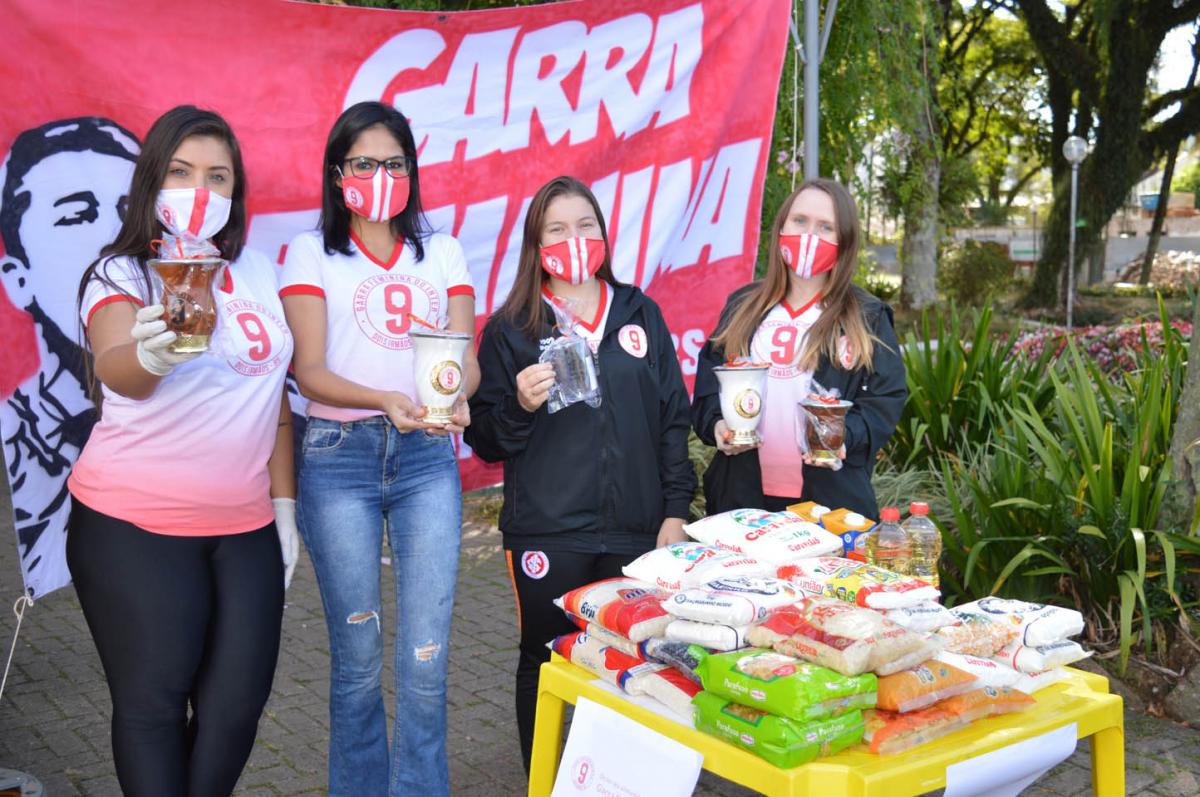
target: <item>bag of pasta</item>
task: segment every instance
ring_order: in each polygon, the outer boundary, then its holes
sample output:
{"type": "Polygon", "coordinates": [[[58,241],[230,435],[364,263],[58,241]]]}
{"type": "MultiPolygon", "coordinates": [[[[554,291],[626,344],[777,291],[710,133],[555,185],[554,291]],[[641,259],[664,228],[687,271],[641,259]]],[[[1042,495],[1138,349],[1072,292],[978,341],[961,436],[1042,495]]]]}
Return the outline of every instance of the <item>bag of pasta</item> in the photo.
{"type": "Polygon", "coordinates": [[[870,752],[885,755],[901,753],[940,738],[967,726],[968,722],[958,715],[936,706],[909,713],[900,713],[877,709],[865,713],[864,740],[869,743],[870,752]]]}
{"type": "Polygon", "coordinates": [[[882,709],[904,713],[921,709],[943,700],[971,691],[976,687],[976,680],[972,675],[943,662],[931,660],[914,668],[879,678],[877,706],[882,709]]]}
{"type": "Polygon", "coordinates": [[[826,668],[767,650],[750,649],[728,653],[708,655],[701,660],[698,670],[706,690],[739,703],[761,709],[772,714],[805,721],[875,705],[877,683],[875,676],[869,674],[852,677],[843,676],[826,668]]]}
{"type": "Polygon", "coordinates": [[[693,699],[695,729],[725,740],[746,750],[781,768],[791,768],[811,761],[820,756],[832,755],[860,742],[863,734],[863,714],[856,710],[834,717],[805,722],[778,716],[734,702],[704,690],[693,699]]]}
{"type": "Polygon", "coordinates": [[[967,724],[986,717],[1024,711],[1036,703],[1035,699],[1011,687],[981,687],[950,698],[938,704],[938,708],[956,715],[967,724]]]}

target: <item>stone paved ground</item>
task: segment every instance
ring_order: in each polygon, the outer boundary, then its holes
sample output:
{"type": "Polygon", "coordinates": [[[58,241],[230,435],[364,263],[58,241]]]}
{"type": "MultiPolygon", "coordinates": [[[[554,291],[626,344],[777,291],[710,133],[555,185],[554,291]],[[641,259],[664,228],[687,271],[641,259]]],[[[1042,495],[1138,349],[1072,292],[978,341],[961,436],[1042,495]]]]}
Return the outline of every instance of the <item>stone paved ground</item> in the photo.
{"type": "MultiPolygon", "coordinates": [[[[119,795],[108,744],[109,699],[100,666],[72,589],[63,589],[45,598],[28,610],[0,711],[0,766],[34,773],[46,784],[48,795],[119,795]]],[[[452,644],[449,693],[449,741],[453,793],[465,797],[516,795],[524,791],[512,706],[512,680],[516,656],[513,600],[495,528],[482,520],[465,526],[452,644]]],[[[246,797],[323,794],[326,751],[328,648],[319,596],[308,561],[303,556],[287,598],[280,660],[272,695],[260,725],[259,740],[236,794],[246,797]]],[[[1200,794],[1200,733],[1143,715],[1127,713],[1127,792],[1162,797],[1193,797],[1200,794]]],[[[0,483],[0,665],[7,651],[15,621],[8,606],[21,592],[5,482],[0,483]]],[[[1030,797],[1090,794],[1089,750],[1087,745],[1027,793],[1030,797]]],[[[749,793],[706,775],[696,793],[707,795],[740,795],[749,793]]]]}

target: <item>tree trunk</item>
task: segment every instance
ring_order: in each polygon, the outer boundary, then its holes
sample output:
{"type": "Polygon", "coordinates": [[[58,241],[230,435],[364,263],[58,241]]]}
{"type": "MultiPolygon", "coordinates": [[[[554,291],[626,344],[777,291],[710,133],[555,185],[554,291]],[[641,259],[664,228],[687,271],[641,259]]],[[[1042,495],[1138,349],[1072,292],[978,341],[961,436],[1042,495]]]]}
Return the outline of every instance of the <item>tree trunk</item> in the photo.
{"type": "Polygon", "coordinates": [[[1149,284],[1153,262],[1156,255],[1166,214],[1172,179],[1178,151],[1178,146],[1169,153],[1164,170],[1152,225],[1139,277],[1139,284],[1144,285],[1149,284]]]}
{"type": "Polygon", "coordinates": [[[902,303],[912,309],[921,310],[937,302],[936,289],[939,201],[941,166],[937,145],[930,135],[925,123],[918,125],[912,157],[920,162],[911,164],[922,176],[922,183],[905,214],[902,271],[902,303]]]}
{"type": "MultiPolygon", "coordinates": [[[[1169,200],[1171,185],[1179,147],[1178,144],[1170,150],[1164,170],[1158,200],[1139,279],[1140,284],[1145,285],[1149,283],[1153,262],[1157,252],[1169,200]]],[[[1200,33],[1193,39],[1193,64],[1186,88],[1190,88],[1194,85],[1200,63],[1200,33]]]]}
{"type": "Polygon", "coordinates": [[[1194,534],[1200,531],[1200,526],[1194,523],[1197,513],[1197,499],[1200,494],[1200,299],[1195,304],[1192,321],[1193,327],[1188,360],[1187,374],[1179,402],[1179,410],[1174,426],[1170,451],[1181,499],[1180,505],[1186,508],[1185,522],[1189,527],[1187,531],[1194,534]]]}

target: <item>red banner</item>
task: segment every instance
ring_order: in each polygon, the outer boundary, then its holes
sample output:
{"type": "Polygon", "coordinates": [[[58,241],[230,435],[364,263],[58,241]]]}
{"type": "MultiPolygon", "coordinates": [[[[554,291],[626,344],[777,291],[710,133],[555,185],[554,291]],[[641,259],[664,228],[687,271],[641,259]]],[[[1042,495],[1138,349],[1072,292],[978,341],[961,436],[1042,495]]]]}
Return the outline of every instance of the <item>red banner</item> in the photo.
{"type": "MultiPolygon", "coordinates": [[[[0,33],[0,146],[8,155],[2,177],[0,293],[0,422],[20,526],[62,512],[51,505],[87,431],[69,421],[83,413],[74,300],[81,271],[113,234],[138,141],[159,114],[181,102],[212,108],[227,118],[240,138],[249,178],[250,243],[279,261],[291,236],[316,224],[324,137],[344,107],[366,98],[392,103],[410,118],[418,141],[423,200],[433,227],[457,236],[464,246],[475,286],[479,323],[504,300],[513,280],[525,207],[537,188],[558,174],[572,174],[592,186],[606,212],[618,279],[641,286],[663,306],[689,385],[698,352],[728,293],[751,277],[757,244],[761,200],[790,0],[599,0],[455,14],[380,11],[271,0],[215,0],[163,3],[156,0],[0,0],[5,23],[0,33]],[[36,490],[19,481],[29,469],[40,470],[56,489],[36,490]]],[[[460,453],[466,489],[499,480],[463,448],[460,453]]]]}

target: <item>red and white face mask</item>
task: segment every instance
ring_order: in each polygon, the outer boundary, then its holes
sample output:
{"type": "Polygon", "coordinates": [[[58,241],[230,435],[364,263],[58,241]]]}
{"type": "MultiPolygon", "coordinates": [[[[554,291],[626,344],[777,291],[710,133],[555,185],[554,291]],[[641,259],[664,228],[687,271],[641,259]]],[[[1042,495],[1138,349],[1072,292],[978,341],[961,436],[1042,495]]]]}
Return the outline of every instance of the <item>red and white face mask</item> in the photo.
{"type": "Polygon", "coordinates": [[[342,174],[342,186],[344,202],[350,211],[372,222],[380,222],[387,221],[396,216],[406,207],[409,196],[409,177],[396,178],[392,177],[381,164],[371,177],[357,177],[346,174],[342,174]]]}
{"type": "Polygon", "coordinates": [[[576,285],[581,284],[592,278],[604,262],[606,254],[606,244],[602,238],[587,238],[575,236],[547,246],[542,246],[540,250],[542,268],[550,275],[576,285]]]}
{"type": "Polygon", "coordinates": [[[230,215],[232,200],[205,188],[160,189],[155,205],[156,217],[170,233],[176,236],[186,235],[201,240],[207,240],[221,230],[227,223],[230,215]]]}
{"type": "Polygon", "coordinates": [[[837,260],[839,249],[837,244],[831,243],[812,234],[800,234],[798,235],[780,235],[779,239],[780,255],[784,264],[802,278],[806,279],[832,270],[837,260]]]}

